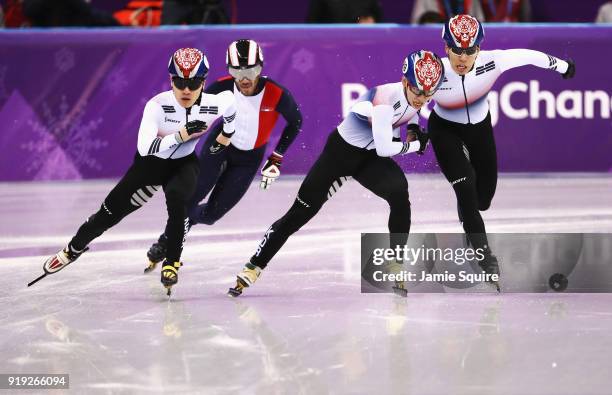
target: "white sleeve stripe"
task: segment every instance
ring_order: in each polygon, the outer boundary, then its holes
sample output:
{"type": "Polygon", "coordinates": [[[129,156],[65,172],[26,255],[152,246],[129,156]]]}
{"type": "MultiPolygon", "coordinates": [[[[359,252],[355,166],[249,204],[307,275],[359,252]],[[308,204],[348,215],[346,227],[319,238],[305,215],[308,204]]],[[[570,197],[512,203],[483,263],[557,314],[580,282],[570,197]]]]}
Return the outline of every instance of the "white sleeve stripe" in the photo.
{"type": "Polygon", "coordinates": [[[161,138],[157,137],[153,140],[148,152],[149,155],[157,153],[159,150],[159,146],[161,142],[161,138]]]}
{"type": "Polygon", "coordinates": [[[232,122],[235,118],[236,117],[236,113],[233,113],[233,114],[227,117],[224,117],[224,123],[228,123],[232,122]]]}

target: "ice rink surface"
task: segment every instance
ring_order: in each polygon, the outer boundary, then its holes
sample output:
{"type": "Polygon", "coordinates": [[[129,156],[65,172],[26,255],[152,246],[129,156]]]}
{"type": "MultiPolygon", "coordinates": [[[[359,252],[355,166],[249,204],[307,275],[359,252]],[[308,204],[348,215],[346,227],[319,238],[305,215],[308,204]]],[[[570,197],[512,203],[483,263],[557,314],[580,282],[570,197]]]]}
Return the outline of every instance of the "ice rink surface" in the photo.
{"type": "MultiPolygon", "coordinates": [[[[387,205],[353,181],[344,186],[306,227],[293,236],[264,272],[258,283],[235,300],[224,294],[268,227],[290,207],[301,180],[284,177],[265,192],[254,184],[236,208],[214,226],[196,226],[188,236],[178,283],[169,301],[159,282],[159,271],[144,276],[147,249],[164,227],[165,211],[161,194],[90,245],[91,249],[71,266],[27,289],[26,284],[42,273],[43,260],[65,245],[81,223],[96,210],[116,181],[0,183],[0,277],[5,281],[0,291],[0,373],[70,373],[70,393],[121,394],[135,393],[202,394],[603,394],[611,393],[610,357],[612,350],[612,294],[409,294],[405,300],[390,294],[360,294],[360,232],[386,232],[387,205]]],[[[488,232],[612,232],[612,176],[562,175],[556,176],[503,176],[491,209],[484,214],[488,232]]],[[[440,176],[408,175],[413,213],[413,232],[460,232],[453,191],[440,176]]]]}

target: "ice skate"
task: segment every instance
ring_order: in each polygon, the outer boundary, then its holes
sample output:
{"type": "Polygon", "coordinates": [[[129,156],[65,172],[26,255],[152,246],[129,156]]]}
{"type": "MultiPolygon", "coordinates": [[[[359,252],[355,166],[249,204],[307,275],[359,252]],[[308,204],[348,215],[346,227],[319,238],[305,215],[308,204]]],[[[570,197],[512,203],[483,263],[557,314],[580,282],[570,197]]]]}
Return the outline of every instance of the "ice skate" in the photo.
{"type": "Polygon", "coordinates": [[[149,265],[144,269],[144,273],[148,273],[152,271],[156,268],[157,264],[165,259],[166,255],[167,247],[167,239],[165,235],[161,235],[156,243],[152,244],[147,254],[149,261],[149,265]]]}
{"type": "Polygon", "coordinates": [[[259,277],[261,273],[261,269],[258,267],[250,263],[247,263],[241,272],[237,274],[237,279],[235,287],[229,288],[228,295],[232,297],[236,297],[242,295],[243,289],[252,285],[259,277]]]}
{"type": "Polygon", "coordinates": [[[86,246],[82,251],[78,251],[69,245],[62,249],[56,254],[50,257],[44,262],[43,267],[44,273],[36,279],[29,283],[28,287],[34,284],[49,274],[52,274],[57,272],[76,260],[83,253],[89,249],[86,246]]]}
{"type": "MultiPolygon", "coordinates": [[[[499,264],[497,259],[495,255],[489,253],[485,255],[484,260],[477,262],[481,268],[485,273],[490,275],[497,274],[499,279],[500,272],[499,269],[499,264]]],[[[499,281],[490,280],[491,281],[486,281],[496,288],[497,292],[501,292],[499,281]]]]}
{"type": "MultiPolygon", "coordinates": [[[[403,264],[395,260],[389,262],[385,268],[387,274],[393,274],[397,275],[401,273],[403,269],[403,264]]],[[[401,297],[407,297],[407,290],[406,286],[405,281],[399,281],[395,280],[392,289],[393,293],[401,297]]]]}
{"type": "Polygon", "coordinates": [[[161,279],[162,284],[167,290],[167,295],[171,297],[171,291],[172,287],[178,282],[178,271],[182,264],[181,262],[175,262],[173,263],[165,261],[162,266],[161,279]]]}

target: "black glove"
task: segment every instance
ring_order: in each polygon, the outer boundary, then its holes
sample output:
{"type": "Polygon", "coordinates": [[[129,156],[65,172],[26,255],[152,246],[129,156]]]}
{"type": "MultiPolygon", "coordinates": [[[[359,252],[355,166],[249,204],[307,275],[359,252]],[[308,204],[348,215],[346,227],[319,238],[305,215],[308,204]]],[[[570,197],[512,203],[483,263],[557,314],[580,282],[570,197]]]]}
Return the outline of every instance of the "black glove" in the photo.
{"type": "Polygon", "coordinates": [[[571,59],[567,59],[566,62],[568,63],[568,67],[565,73],[562,74],[563,79],[570,79],[574,77],[575,73],[575,62],[571,59]]]}
{"type": "Polygon", "coordinates": [[[429,137],[423,128],[416,124],[409,124],[407,127],[407,132],[410,134],[414,134],[419,142],[420,146],[419,150],[416,153],[419,155],[423,155],[429,141],[429,137]]]}
{"type": "Polygon", "coordinates": [[[222,151],[228,147],[216,141],[215,140],[209,148],[209,152],[214,155],[222,151]]]}
{"type": "Polygon", "coordinates": [[[185,128],[189,136],[190,136],[196,133],[206,130],[208,127],[206,123],[206,122],[199,120],[193,120],[186,123],[185,128]]]}

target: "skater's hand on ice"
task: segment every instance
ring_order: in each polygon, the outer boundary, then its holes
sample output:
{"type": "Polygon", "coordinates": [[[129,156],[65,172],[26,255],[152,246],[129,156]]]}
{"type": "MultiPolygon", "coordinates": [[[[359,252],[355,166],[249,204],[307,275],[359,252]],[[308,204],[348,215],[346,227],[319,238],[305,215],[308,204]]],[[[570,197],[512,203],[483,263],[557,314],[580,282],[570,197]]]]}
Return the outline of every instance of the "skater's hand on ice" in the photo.
{"type": "Polygon", "coordinates": [[[261,171],[262,179],[260,186],[263,189],[268,189],[273,182],[280,176],[280,169],[282,161],[282,155],[273,152],[266,161],[261,171]]]}
{"type": "Polygon", "coordinates": [[[574,77],[575,73],[575,62],[571,59],[567,59],[566,61],[568,64],[568,68],[566,72],[562,74],[562,77],[565,79],[570,79],[574,77]]]}

